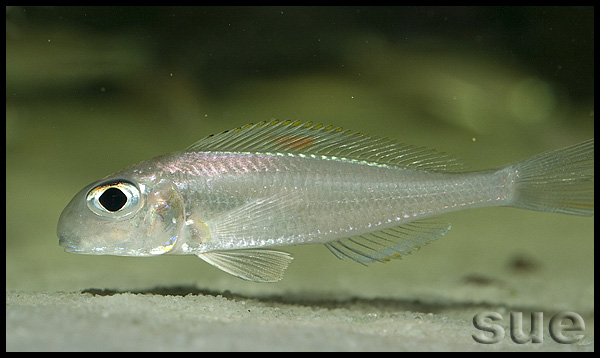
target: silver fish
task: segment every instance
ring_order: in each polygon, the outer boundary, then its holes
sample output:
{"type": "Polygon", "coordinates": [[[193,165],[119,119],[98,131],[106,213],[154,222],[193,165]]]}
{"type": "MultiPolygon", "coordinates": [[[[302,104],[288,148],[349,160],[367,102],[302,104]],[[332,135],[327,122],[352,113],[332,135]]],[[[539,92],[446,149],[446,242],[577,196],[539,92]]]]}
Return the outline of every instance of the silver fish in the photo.
{"type": "Polygon", "coordinates": [[[485,171],[461,172],[457,161],[446,154],[425,148],[406,145],[392,140],[319,124],[275,120],[250,125],[204,138],[183,151],[162,155],[119,171],[82,189],[70,202],[60,216],[57,233],[66,252],[97,255],[150,256],[164,254],[195,255],[220,269],[243,279],[261,282],[274,282],[281,279],[292,258],[289,254],[272,248],[303,244],[323,244],[339,259],[349,258],[360,263],[383,262],[406,255],[446,234],[451,227],[447,222],[430,217],[465,209],[498,206],[511,206],[526,209],[589,216],[594,215],[594,140],[542,154],[505,166],[485,171]]]}

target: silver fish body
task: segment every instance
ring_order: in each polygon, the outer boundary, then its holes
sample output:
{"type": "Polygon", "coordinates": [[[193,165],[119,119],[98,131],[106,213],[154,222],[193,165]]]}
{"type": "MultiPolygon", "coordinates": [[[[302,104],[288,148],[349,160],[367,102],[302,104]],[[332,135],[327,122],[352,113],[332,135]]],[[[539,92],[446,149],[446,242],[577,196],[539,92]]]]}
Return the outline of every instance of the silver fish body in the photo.
{"type": "Polygon", "coordinates": [[[361,263],[384,261],[405,255],[445,234],[451,226],[433,216],[464,209],[495,206],[512,206],[530,209],[593,216],[593,140],[561,150],[543,154],[501,168],[477,172],[457,172],[456,163],[445,154],[384,139],[311,123],[270,121],[248,126],[203,139],[186,150],[157,157],[122,170],[81,190],[63,211],[58,226],[59,243],[72,253],[147,256],[162,254],[193,254],[225,271],[248,280],[268,282],[278,281],[292,258],[288,254],[271,248],[303,244],[324,244],[339,258],[350,258],[361,263]]]}

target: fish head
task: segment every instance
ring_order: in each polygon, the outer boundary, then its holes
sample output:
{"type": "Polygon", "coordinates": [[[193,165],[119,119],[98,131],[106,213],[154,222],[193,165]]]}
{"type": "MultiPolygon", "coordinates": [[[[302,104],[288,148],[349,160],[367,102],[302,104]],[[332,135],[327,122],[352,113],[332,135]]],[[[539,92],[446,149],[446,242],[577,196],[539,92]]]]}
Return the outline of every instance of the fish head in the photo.
{"type": "Polygon", "coordinates": [[[184,223],[184,205],[182,197],[174,184],[166,179],[154,178],[146,180],[132,177],[114,176],[89,185],[76,194],[63,211],[58,222],[57,233],[59,240],[59,245],[65,247],[65,252],[85,254],[129,256],[152,256],[166,253],[173,249],[184,223]]]}

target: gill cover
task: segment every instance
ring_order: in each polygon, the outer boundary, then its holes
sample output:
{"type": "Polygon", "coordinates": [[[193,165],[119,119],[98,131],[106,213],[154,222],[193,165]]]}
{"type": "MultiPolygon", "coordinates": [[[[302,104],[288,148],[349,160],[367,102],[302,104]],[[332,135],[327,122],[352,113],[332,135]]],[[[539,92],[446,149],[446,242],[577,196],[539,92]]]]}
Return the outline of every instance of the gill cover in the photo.
{"type": "Polygon", "coordinates": [[[145,217],[146,236],[149,240],[148,245],[144,245],[151,255],[163,254],[171,250],[174,246],[180,233],[184,223],[184,206],[183,199],[175,186],[169,181],[165,180],[161,180],[146,197],[146,202],[147,214],[145,217]]]}

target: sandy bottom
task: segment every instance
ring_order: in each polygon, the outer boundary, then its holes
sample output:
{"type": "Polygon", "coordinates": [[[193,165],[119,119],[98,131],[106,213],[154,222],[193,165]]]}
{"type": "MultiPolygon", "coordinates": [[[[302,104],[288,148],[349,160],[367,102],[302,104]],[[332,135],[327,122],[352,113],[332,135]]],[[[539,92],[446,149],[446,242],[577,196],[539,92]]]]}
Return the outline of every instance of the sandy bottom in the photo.
{"type": "MultiPolygon", "coordinates": [[[[548,335],[547,322],[542,344],[516,344],[507,336],[498,343],[485,345],[475,342],[471,335],[482,333],[474,328],[472,322],[463,318],[475,310],[483,311],[490,308],[433,302],[374,299],[285,296],[243,297],[228,293],[218,294],[185,287],[134,293],[123,293],[95,290],[83,292],[7,293],[7,351],[61,350],[138,351],[177,350],[186,351],[203,350],[256,351],[260,350],[291,351],[353,351],[492,350],[530,350],[589,351],[594,349],[593,337],[586,337],[576,344],[558,344],[548,335]],[[420,313],[430,311],[443,311],[443,313],[420,313]]],[[[593,323],[593,317],[584,317],[587,323],[593,323]]]]}

